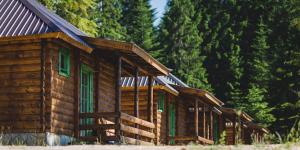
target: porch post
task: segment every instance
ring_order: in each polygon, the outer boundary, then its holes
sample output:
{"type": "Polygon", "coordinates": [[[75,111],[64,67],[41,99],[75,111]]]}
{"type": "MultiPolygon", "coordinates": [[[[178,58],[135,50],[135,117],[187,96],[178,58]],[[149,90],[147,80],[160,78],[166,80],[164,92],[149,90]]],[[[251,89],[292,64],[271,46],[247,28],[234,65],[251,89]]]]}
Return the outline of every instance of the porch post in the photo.
{"type": "Polygon", "coordinates": [[[237,144],[236,143],[237,138],[236,137],[236,117],[234,114],[233,123],[233,145],[237,144]]]}
{"type": "Polygon", "coordinates": [[[153,76],[149,76],[148,79],[148,96],[147,111],[147,118],[149,122],[153,123],[153,84],[152,86],[153,82],[153,76]]]}
{"type": "Polygon", "coordinates": [[[198,99],[196,99],[194,105],[194,121],[195,125],[194,123],[195,129],[195,136],[197,136],[198,138],[199,134],[199,119],[198,121],[199,115],[199,110],[198,103],[199,105],[198,99]]]}
{"type": "Polygon", "coordinates": [[[203,120],[203,138],[206,138],[206,119],[205,110],[206,108],[204,103],[203,105],[203,118],[202,116],[203,120]]]}
{"type": "Polygon", "coordinates": [[[119,55],[117,56],[116,69],[116,77],[115,92],[115,111],[118,115],[115,119],[116,128],[115,131],[115,135],[118,141],[121,142],[121,129],[120,131],[121,126],[121,122],[120,118],[121,112],[121,75],[122,69],[121,71],[122,63],[121,56],[119,55]]]}
{"type": "MultiPolygon", "coordinates": [[[[134,78],[134,82],[135,80],[134,85],[134,116],[138,118],[139,118],[139,93],[138,86],[139,82],[138,79],[139,69],[137,68],[135,69],[134,78]]],[[[136,123],[135,126],[138,130],[139,126],[138,123],[137,125],[136,123]]],[[[140,137],[136,134],[135,137],[137,139],[140,137]]]]}
{"type": "Polygon", "coordinates": [[[73,62],[75,63],[74,66],[75,71],[74,76],[74,85],[75,83],[74,92],[75,101],[74,108],[74,121],[75,131],[74,136],[77,138],[79,138],[80,134],[79,129],[79,124],[80,120],[79,116],[80,110],[80,103],[79,105],[80,97],[80,50],[76,49],[75,51],[74,58],[75,61],[73,62]]]}
{"type": "Polygon", "coordinates": [[[214,123],[212,122],[214,121],[213,118],[214,120],[213,114],[212,107],[210,110],[210,139],[213,140],[213,135],[214,137],[213,133],[213,129],[214,123]]]}

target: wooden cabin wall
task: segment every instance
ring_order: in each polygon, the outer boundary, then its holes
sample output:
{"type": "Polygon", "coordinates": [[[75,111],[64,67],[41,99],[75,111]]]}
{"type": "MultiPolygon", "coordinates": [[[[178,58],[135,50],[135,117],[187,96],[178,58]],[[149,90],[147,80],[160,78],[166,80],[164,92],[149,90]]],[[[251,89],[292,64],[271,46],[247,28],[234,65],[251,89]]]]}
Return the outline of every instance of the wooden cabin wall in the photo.
{"type": "Polygon", "coordinates": [[[27,41],[11,41],[6,43],[2,42],[0,44],[0,129],[5,127],[5,130],[1,132],[40,132],[42,129],[41,118],[41,110],[40,108],[41,102],[41,40],[29,40],[27,41]]]}
{"type": "Polygon", "coordinates": [[[115,65],[111,62],[110,61],[105,59],[100,56],[99,60],[98,58],[99,66],[99,79],[98,88],[99,86],[98,93],[99,95],[98,100],[98,112],[114,112],[115,110],[115,95],[116,73],[115,65]]]}
{"type": "Polygon", "coordinates": [[[74,56],[76,49],[65,43],[57,40],[52,41],[47,43],[47,53],[51,58],[51,65],[46,67],[47,72],[52,75],[46,78],[51,78],[51,89],[50,93],[51,97],[51,104],[49,107],[51,110],[51,128],[50,130],[52,133],[68,135],[73,135],[74,131],[74,115],[75,103],[76,99],[74,91],[75,85],[75,63],[74,56]],[[58,65],[59,59],[59,49],[68,49],[70,52],[70,77],[59,75],[58,65]]]}
{"type": "Polygon", "coordinates": [[[177,118],[177,131],[176,135],[179,136],[188,136],[186,135],[190,133],[186,132],[188,131],[188,128],[193,128],[193,125],[188,127],[187,125],[189,121],[189,120],[193,120],[193,118],[192,116],[188,116],[188,105],[184,99],[183,97],[177,97],[176,101],[177,101],[177,118]]]}

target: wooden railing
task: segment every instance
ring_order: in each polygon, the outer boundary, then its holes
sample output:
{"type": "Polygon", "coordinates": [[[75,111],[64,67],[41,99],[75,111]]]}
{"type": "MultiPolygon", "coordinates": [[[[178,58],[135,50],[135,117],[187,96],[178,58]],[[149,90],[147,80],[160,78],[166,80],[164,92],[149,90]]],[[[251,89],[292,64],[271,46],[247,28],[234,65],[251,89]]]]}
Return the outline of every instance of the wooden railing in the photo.
{"type": "Polygon", "coordinates": [[[138,118],[127,114],[125,113],[121,113],[121,118],[122,122],[121,127],[121,131],[132,134],[145,137],[150,139],[150,141],[155,138],[155,135],[152,130],[156,127],[155,126],[154,123],[149,122],[138,118]],[[138,125],[139,127],[140,128],[136,128],[135,125],[138,125]],[[126,121],[127,123],[123,122],[126,121]],[[147,129],[144,129],[145,128],[147,129]]]}
{"type": "Polygon", "coordinates": [[[154,123],[152,123],[124,113],[108,112],[104,112],[100,113],[82,113],[79,115],[81,119],[89,118],[93,118],[94,119],[94,123],[90,125],[80,125],[79,127],[79,131],[88,130],[96,131],[94,132],[98,134],[96,135],[81,137],[80,138],[81,140],[90,141],[113,141],[118,140],[118,136],[119,137],[127,142],[125,143],[134,144],[146,144],[150,142],[151,143],[155,137],[153,130],[155,127],[154,123]],[[107,132],[107,130],[113,131],[112,132],[113,136],[103,136],[103,132],[107,132]],[[118,118],[121,120],[121,124],[119,125],[114,124],[114,119],[115,119],[118,118]],[[121,135],[116,135],[114,134],[116,129],[120,130],[121,132],[122,130],[121,135]],[[105,119],[106,123],[101,122],[100,120],[104,121],[102,120],[105,119]],[[139,137],[136,140],[135,137],[139,137]],[[135,136],[130,136],[130,135],[134,135],[135,136]]]}

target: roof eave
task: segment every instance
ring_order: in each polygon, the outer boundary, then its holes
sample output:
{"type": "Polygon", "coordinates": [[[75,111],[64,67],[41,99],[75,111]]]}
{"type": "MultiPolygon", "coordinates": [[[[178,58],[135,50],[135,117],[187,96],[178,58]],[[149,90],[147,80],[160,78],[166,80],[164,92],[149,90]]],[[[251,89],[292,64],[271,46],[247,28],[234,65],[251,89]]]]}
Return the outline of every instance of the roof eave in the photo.
{"type": "Polygon", "coordinates": [[[64,41],[80,49],[89,53],[90,53],[94,50],[93,49],[89,47],[84,45],[70,37],[64,33],[62,32],[50,32],[52,33],[37,34],[33,35],[17,36],[0,37],[0,42],[18,41],[25,40],[43,39],[59,39],[64,41]]]}

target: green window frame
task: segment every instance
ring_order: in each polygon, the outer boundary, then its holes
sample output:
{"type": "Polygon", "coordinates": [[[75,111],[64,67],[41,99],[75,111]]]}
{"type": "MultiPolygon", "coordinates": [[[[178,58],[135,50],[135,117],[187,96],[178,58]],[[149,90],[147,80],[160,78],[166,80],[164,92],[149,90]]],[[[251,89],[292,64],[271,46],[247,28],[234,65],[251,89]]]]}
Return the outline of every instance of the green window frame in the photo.
{"type": "Polygon", "coordinates": [[[219,126],[218,115],[214,114],[213,119],[213,139],[215,144],[218,144],[219,142],[219,128],[218,124],[219,126]]]}
{"type": "Polygon", "coordinates": [[[165,95],[165,94],[161,92],[159,92],[158,95],[158,111],[163,112],[164,110],[165,95]]]}
{"type": "Polygon", "coordinates": [[[70,76],[70,50],[68,49],[59,49],[59,65],[58,63],[59,75],[60,75],[68,77],[70,76]]]}
{"type": "MultiPolygon", "coordinates": [[[[94,94],[93,83],[93,70],[88,66],[84,64],[81,64],[80,75],[80,113],[89,113],[94,112],[94,105],[93,98],[94,94]]],[[[94,120],[95,119],[89,118],[85,118],[87,119],[80,119],[80,124],[83,125],[89,125],[93,124],[94,120]]],[[[81,136],[93,135],[91,130],[84,130],[80,132],[81,136]]]]}

